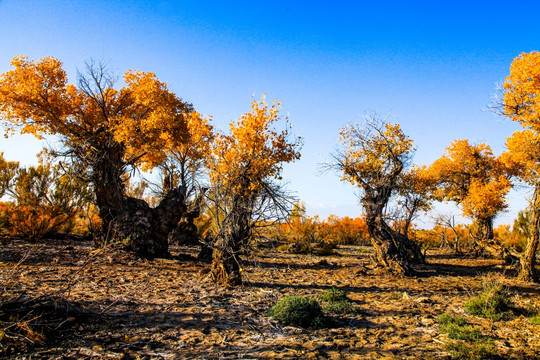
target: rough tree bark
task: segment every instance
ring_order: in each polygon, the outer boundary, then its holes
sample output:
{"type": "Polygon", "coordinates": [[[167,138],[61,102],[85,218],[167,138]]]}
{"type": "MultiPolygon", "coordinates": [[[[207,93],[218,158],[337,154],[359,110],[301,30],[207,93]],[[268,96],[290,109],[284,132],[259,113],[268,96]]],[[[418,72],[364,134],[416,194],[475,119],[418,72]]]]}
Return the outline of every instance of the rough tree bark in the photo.
{"type": "Polygon", "coordinates": [[[200,216],[204,198],[207,188],[202,188],[201,190],[195,199],[186,204],[188,208],[172,231],[169,234],[169,242],[170,244],[174,243],[180,245],[202,245],[202,240],[198,234],[198,230],[194,220],[200,216]]]}
{"type": "Polygon", "coordinates": [[[520,280],[528,282],[539,282],[539,278],[535,268],[536,259],[536,255],[539,243],[540,217],[540,184],[536,184],[533,197],[531,216],[530,233],[530,237],[527,242],[527,247],[520,260],[521,266],[519,277],[520,280]]]}
{"type": "Polygon", "coordinates": [[[406,236],[390,228],[383,218],[383,211],[390,197],[392,189],[391,187],[384,187],[377,190],[374,194],[366,192],[365,196],[362,199],[362,204],[366,212],[366,221],[369,233],[375,252],[375,259],[378,264],[383,266],[395,275],[406,276],[410,276],[415,274],[412,264],[425,263],[425,258],[421,251],[420,247],[406,236]]]}
{"type": "Polygon", "coordinates": [[[168,236],[172,229],[177,225],[180,218],[186,214],[186,187],[178,187],[169,191],[157,207],[151,208],[145,201],[126,196],[124,184],[122,180],[125,165],[122,158],[123,152],[121,144],[111,141],[112,146],[100,152],[100,156],[91,164],[92,170],[92,181],[95,189],[96,199],[102,224],[102,234],[95,239],[96,246],[102,246],[108,243],[119,241],[124,243],[139,256],[146,258],[169,257],[168,244],[168,236]]]}
{"type": "Polygon", "coordinates": [[[240,261],[239,255],[246,241],[251,238],[251,214],[249,206],[242,206],[240,199],[235,199],[231,210],[221,227],[221,231],[217,236],[212,255],[211,275],[213,280],[224,285],[233,286],[242,284],[240,261]]]}
{"type": "Polygon", "coordinates": [[[493,218],[481,218],[477,219],[478,229],[477,241],[475,243],[473,249],[473,253],[475,257],[478,257],[486,255],[493,258],[506,261],[504,263],[510,264],[518,261],[517,257],[511,254],[508,248],[494,241],[493,218]]]}
{"type": "Polygon", "coordinates": [[[239,258],[240,247],[237,241],[230,235],[220,236],[215,243],[212,255],[211,276],[214,281],[223,285],[230,286],[240,285],[242,283],[239,258]]]}

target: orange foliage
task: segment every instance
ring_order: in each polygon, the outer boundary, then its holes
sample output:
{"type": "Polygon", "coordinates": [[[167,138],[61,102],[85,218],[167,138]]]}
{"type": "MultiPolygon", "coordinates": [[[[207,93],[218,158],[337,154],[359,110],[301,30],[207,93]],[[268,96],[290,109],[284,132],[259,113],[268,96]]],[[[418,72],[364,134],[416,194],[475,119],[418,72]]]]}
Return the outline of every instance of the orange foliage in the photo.
{"type": "Polygon", "coordinates": [[[210,163],[210,179],[212,184],[218,184],[223,188],[229,189],[235,194],[249,198],[257,197],[262,187],[270,179],[281,179],[283,164],[299,159],[300,155],[299,149],[301,144],[300,137],[291,142],[289,138],[290,125],[286,123],[285,130],[278,132],[273,128],[281,119],[279,112],[280,106],[279,102],[273,102],[271,106],[267,105],[263,98],[259,101],[254,100],[251,104],[251,111],[242,115],[238,121],[231,123],[229,135],[217,134],[212,151],[213,157],[210,163]]]}
{"type": "Polygon", "coordinates": [[[321,231],[324,235],[324,239],[327,241],[338,244],[367,244],[368,242],[369,235],[366,221],[364,217],[351,218],[346,216],[344,217],[339,217],[335,215],[330,215],[326,220],[321,223],[321,231]]]}
{"type": "Polygon", "coordinates": [[[403,162],[411,156],[414,151],[413,140],[406,136],[401,129],[399,124],[394,124],[384,123],[380,132],[368,131],[364,129],[360,129],[356,126],[348,126],[343,128],[340,133],[340,141],[344,147],[343,161],[345,162],[342,166],[344,174],[341,180],[363,187],[375,188],[384,184],[385,186],[388,180],[386,176],[395,171],[397,167],[400,167],[398,173],[402,171],[403,162]]]}
{"type": "Polygon", "coordinates": [[[49,134],[59,135],[68,147],[82,147],[89,152],[99,151],[96,147],[102,146],[113,139],[124,146],[124,160],[139,165],[144,169],[150,169],[162,163],[169,152],[175,150],[189,138],[186,118],[199,116],[192,108],[167,89],[166,84],[159,81],[154,74],[129,70],[124,77],[126,86],[119,90],[113,88],[114,80],[105,73],[100,73],[103,68],[89,68],[90,80],[82,78],[78,88],[70,83],[60,61],[52,57],[43,58],[38,61],[30,61],[25,55],[13,58],[11,65],[15,68],[0,76],[0,113],[8,133],[13,133],[17,128],[22,133],[32,134],[38,137],[49,134]],[[98,80],[95,85],[92,80],[98,80]],[[91,144],[87,143],[91,138],[91,144]]]}
{"type": "Polygon", "coordinates": [[[507,207],[506,196],[511,187],[506,170],[501,160],[493,155],[490,147],[486,144],[471,145],[467,140],[455,140],[446,150],[445,154],[430,166],[429,171],[440,187],[433,193],[438,200],[453,201],[462,206],[463,215],[473,218],[478,219],[492,218],[499,212],[507,207]]]}
{"type": "Polygon", "coordinates": [[[530,53],[523,53],[512,62],[510,69],[510,74],[507,78],[503,86],[504,92],[504,113],[514,121],[518,122],[524,127],[533,130],[536,134],[540,134],[540,52],[534,51],[530,53]]]}
{"type": "Polygon", "coordinates": [[[0,202],[0,230],[6,235],[12,237],[21,237],[26,239],[35,240],[49,234],[57,233],[67,220],[67,215],[59,212],[55,207],[49,206],[31,206],[18,205],[11,203],[0,202]]]}
{"type": "Polygon", "coordinates": [[[294,243],[316,243],[325,242],[335,244],[367,244],[369,236],[366,221],[364,217],[360,217],[354,218],[331,215],[325,220],[321,221],[318,216],[305,216],[305,208],[303,204],[297,203],[288,221],[279,225],[280,228],[278,237],[294,243]]]}
{"type": "Polygon", "coordinates": [[[494,239],[498,242],[518,252],[521,252],[525,249],[527,241],[527,237],[520,233],[511,229],[510,225],[500,225],[494,229],[494,239]]]}

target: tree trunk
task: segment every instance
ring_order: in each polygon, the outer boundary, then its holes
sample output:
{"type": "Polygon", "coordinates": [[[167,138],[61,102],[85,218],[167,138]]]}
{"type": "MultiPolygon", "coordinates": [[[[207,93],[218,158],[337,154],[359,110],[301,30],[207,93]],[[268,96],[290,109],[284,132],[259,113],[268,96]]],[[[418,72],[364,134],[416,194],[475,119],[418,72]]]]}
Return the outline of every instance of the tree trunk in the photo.
{"type": "Polygon", "coordinates": [[[535,268],[536,258],[536,254],[539,243],[540,211],[540,184],[536,184],[533,197],[531,216],[532,220],[530,227],[530,236],[528,240],[526,249],[520,260],[521,266],[519,277],[520,280],[530,282],[539,282],[539,278],[535,268]]]}
{"type": "Polygon", "coordinates": [[[146,202],[142,200],[133,198],[128,198],[124,204],[124,210],[114,221],[114,225],[115,237],[125,242],[131,250],[135,252],[138,256],[151,259],[157,257],[169,257],[168,244],[169,233],[176,227],[180,218],[185,215],[187,208],[185,203],[186,189],[182,187],[178,187],[169,191],[165,197],[156,208],[150,208],[146,202]]]}
{"type": "Polygon", "coordinates": [[[100,218],[102,223],[101,228],[101,234],[95,237],[95,245],[98,247],[104,246],[110,242],[114,236],[114,221],[124,209],[124,204],[126,200],[124,184],[122,180],[125,165],[122,158],[123,150],[120,144],[115,143],[111,148],[96,150],[91,157],[90,164],[92,172],[91,177],[94,188],[100,218]]]}
{"type": "Polygon", "coordinates": [[[198,245],[202,243],[202,240],[199,235],[197,226],[195,224],[195,219],[200,216],[205,192],[206,194],[207,189],[203,188],[196,198],[187,205],[187,209],[176,226],[169,234],[169,244],[174,243],[181,245],[198,245]]]}
{"type": "Polygon", "coordinates": [[[486,255],[496,259],[503,260],[508,264],[510,264],[518,261],[518,258],[512,254],[506,247],[494,241],[493,222],[493,218],[479,218],[477,221],[479,229],[478,230],[477,240],[474,245],[473,253],[475,257],[486,255]]]}
{"type": "Polygon", "coordinates": [[[168,236],[172,229],[177,225],[180,218],[186,214],[186,187],[178,187],[170,190],[156,208],[151,208],[145,201],[125,196],[125,189],[122,177],[125,171],[125,164],[123,160],[123,146],[110,140],[114,144],[109,148],[98,151],[92,164],[92,181],[95,189],[96,199],[102,224],[102,234],[95,239],[96,246],[103,246],[109,243],[122,243],[139,256],[151,259],[157,257],[168,257],[168,236]]]}
{"type": "Polygon", "coordinates": [[[371,216],[367,215],[367,222],[368,230],[375,252],[375,259],[378,264],[382,266],[395,275],[404,276],[411,276],[415,274],[412,264],[425,263],[425,258],[421,251],[420,247],[413,241],[399,233],[391,229],[384,221],[381,216],[371,216]]]}
{"type": "Polygon", "coordinates": [[[234,286],[242,284],[238,254],[240,249],[234,244],[235,242],[229,237],[225,236],[218,239],[214,245],[214,248],[212,256],[211,277],[217,283],[228,286],[234,286]]]}
{"type": "Polygon", "coordinates": [[[244,206],[245,202],[250,201],[240,197],[234,200],[230,211],[221,227],[220,232],[215,243],[212,258],[211,276],[218,283],[231,286],[238,285],[242,283],[240,268],[240,253],[246,243],[252,237],[251,216],[250,206],[244,206]]]}

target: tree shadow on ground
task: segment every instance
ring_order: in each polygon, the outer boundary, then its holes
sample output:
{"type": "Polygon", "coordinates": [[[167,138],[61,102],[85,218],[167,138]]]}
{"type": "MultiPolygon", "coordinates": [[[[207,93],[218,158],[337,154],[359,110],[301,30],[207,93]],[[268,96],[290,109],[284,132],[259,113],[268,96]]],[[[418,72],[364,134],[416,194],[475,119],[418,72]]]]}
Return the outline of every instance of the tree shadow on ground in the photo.
{"type": "Polygon", "coordinates": [[[322,259],[314,261],[310,263],[284,263],[270,262],[255,260],[250,260],[249,259],[241,262],[246,265],[260,268],[264,268],[271,269],[269,268],[280,269],[294,269],[305,270],[310,269],[314,270],[323,269],[337,269],[347,267],[343,265],[330,262],[326,259],[322,259]]]}
{"type": "Polygon", "coordinates": [[[429,263],[421,265],[416,265],[415,269],[419,278],[425,278],[441,276],[452,277],[477,277],[480,275],[491,273],[503,274],[507,274],[512,268],[503,268],[498,264],[472,265],[464,265],[441,263],[429,263]]]}

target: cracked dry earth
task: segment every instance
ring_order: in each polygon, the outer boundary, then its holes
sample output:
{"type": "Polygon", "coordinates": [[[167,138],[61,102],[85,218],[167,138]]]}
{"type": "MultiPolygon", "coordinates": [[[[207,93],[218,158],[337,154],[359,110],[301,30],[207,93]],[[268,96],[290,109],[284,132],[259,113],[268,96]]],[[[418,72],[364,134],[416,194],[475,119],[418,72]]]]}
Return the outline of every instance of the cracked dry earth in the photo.
{"type": "Polygon", "coordinates": [[[370,267],[368,248],[349,246],[338,248],[339,256],[322,257],[280,253],[270,248],[249,257],[243,267],[245,285],[235,288],[224,288],[214,285],[207,277],[208,265],[195,260],[196,248],[172,247],[173,259],[142,260],[115,249],[94,250],[89,242],[63,241],[44,241],[37,245],[18,240],[2,240],[0,252],[0,279],[3,288],[1,314],[4,331],[0,343],[0,355],[7,358],[116,359],[369,359],[451,359],[446,345],[452,340],[438,331],[437,316],[446,312],[465,316],[468,321],[481,329],[483,335],[492,337],[499,358],[524,359],[540,359],[540,326],[531,324],[525,315],[514,315],[508,320],[495,322],[468,315],[464,311],[465,301],[480,291],[483,276],[495,277],[510,289],[515,304],[523,309],[540,309],[540,289],[538,285],[518,283],[512,277],[514,269],[503,267],[499,261],[466,259],[437,252],[428,252],[428,264],[420,267],[418,277],[402,279],[390,277],[370,267]],[[317,298],[326,290],[334,287],[347,291],[352,303],[362,310],[358,314],[333,317],[337,325],[328,329],[302,329],[282,326],[265,315],[266,311],[282,297],[288,295],[302,295],[317,298]]]}

